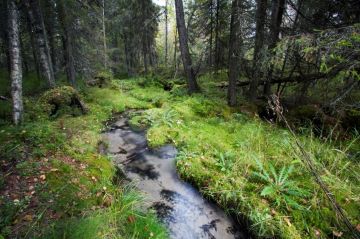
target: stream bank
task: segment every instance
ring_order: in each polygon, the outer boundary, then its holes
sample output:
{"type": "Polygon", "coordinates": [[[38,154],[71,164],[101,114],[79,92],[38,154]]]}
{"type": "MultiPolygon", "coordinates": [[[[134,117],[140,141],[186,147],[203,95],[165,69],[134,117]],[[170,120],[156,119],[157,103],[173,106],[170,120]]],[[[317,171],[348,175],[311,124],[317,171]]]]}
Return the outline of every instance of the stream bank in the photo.
{"type": "Polygon", "coordinates": [[[113,156],[116,165],[122,169],[127,178],[133,182],[140,191],[144,193],[145,197],[145,207],[150,208],[155,210],[159,218],[168,228],[171,238],[184,238],[188,239],[195,238],[225,239],[229,238],[249,238],[236,222],[215,204],[207,200],[191,185],[181,180],[178,175],[176,170],[175,161],[177,151],[175,147],[171,145],[166,145],[156,149],[148,149],[145,133],[144,131],[135,131],[129,127],[126,113],[116,117],[116,120],[111,123],[110,128],[103,135],[108,144],[107,152],[113,156]]]}

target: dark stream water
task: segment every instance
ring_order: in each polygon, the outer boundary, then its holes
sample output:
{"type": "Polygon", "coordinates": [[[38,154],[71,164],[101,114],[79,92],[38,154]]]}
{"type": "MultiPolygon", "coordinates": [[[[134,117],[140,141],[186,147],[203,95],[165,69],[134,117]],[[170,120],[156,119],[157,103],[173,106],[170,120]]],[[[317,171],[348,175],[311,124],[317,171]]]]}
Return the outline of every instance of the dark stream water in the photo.
{"type": "Polygon", "coordinates": [[[228,216],[215,204],[206,200],[202,196],[194,187],[180,179],[176,171],[175,160],[177,149],[170,145],[165,146],[155,150],[149,149],[146,142],[145,132],[136,132],[128,127],[126,116],[119,116],[116,121],[104,135],[109,144],[108,153],[113,155],[115,161],[124,172],[129,179],[134,182],[138,189],[144,193],[146,206],[155,209],[159,218],[163,221],[168,228],[171,238],[178,239],[189,239],[202,238],[217,239],[240,238],[249,238],[239,228],[232,218],[228,216]]]}

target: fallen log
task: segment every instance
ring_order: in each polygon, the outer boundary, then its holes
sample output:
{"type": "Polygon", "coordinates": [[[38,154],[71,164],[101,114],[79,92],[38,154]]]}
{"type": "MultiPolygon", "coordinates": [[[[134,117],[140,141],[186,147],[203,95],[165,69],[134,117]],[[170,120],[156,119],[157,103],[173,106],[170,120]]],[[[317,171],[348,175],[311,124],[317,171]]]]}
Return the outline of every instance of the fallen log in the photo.
{"type": "MultiPolygon", "coordinates": [[[[284,78],[276,79],[271,80],[271,84],[288,83],[296,83],[312,81],[317,80],[323,78],[327,76],[326,74],[311,74],[313,75],[300,76],[302,75],[297,76],[289,77],[284,78]]],[[[243,81],[241,82],[237,82],[237,86],[240,87],[246,86],[250,84],[251,81],[243,81]]],[[[223,88],[227,87],[228,86],[228,82],[222,82],[216,86],[223,88]]],[[[259,81],[259,85],[264,85],[266,81],[262,80],[264,81],[259,81]]]]}

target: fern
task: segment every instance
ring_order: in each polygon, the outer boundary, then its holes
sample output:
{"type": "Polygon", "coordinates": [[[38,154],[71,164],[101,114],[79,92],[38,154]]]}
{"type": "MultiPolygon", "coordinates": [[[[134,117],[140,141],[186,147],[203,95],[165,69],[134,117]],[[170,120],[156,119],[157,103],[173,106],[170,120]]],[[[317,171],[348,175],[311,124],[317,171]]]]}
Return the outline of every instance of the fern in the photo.
{"type": "Polygon", "coordinates": [[[290,167],[283,166],[278,172],[273,164],[269,163],[267,170],[264,166],[259,160],[256,160],[257,167],[258,171],[253,172],[253,178],[263,185],[260,195],[268,199],[277,207],[283,207],[284,204],[288,210],[290,208],[299,209],[303,209],[304,207],[300,205],[299,200],[309,195],[308,191],[297,186],[296,182],[290,179],[292,173],[294,168],[292,164],[290,167]]]}

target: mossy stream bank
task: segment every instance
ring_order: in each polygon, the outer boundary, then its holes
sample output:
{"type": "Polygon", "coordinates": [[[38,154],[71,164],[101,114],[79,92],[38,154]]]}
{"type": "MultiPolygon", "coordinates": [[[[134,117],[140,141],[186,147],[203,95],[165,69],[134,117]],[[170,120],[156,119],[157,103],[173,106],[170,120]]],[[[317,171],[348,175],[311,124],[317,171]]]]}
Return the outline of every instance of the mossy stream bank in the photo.
{"type": "Polygon", "coordinates": [[[145,131],[135,131],[129,127],[126,113],[117,118],[116,122],[111,125],[109,130],[104,134],[104,138],[108,145],[108,153],[112,155],[116,164],[122,169],[127,178],[131,180],[141,192],[145,193],[145,207],[155,210],[159,218],[164,222],[168,229],[171,238],[185,238],[189,239],[204,238],[218,239],[237,238],[249,238],[246,232],[230,217],[223,212],[219,207],[205,199],[194,187],[180,179],[176,170],[175,159],[177,152],[176,148],[170,145],[166,145],[156,149],[149,149],[146,140],[145,131]]]}

